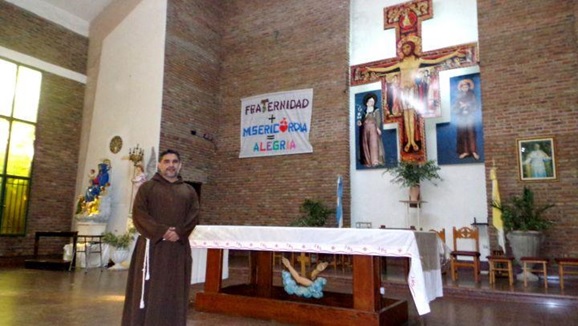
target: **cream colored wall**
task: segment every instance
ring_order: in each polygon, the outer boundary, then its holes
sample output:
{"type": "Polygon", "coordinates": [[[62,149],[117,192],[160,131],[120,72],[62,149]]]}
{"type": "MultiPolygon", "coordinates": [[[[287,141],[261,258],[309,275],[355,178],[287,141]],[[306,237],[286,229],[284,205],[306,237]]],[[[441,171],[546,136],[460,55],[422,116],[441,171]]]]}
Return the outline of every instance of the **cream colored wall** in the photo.
{"type": "MultiPolygon", "coordinates": [[[[488,215],[484,164],[443,165],[440,174],[444,180],[436,187],[429,183],[422,184],[422,199],[428,202],[422,206],[420,217],[422,228],[426,230],[433,228],[438,229],[445,228],[448,242],[452,241],[451,226],[470,226],[475,216],[478,222],[486,222],[488,215]]],[[[375,228],[383,224],[389,227],[404,227],[417,224],[417,214],[413,209],[407,214],[406,206],[398,201],[407,199],[407,190],[396,184],[390,184],[390,174],[382,175],[383,169],[356,171],[355,124],[354,110],[352,108],[350,118],[350,142],[352,146],[350,150],[351,176],[351,212],[352,226],[358,221],[370,221],[375,228]]],[[[395,57],[395,30],[383,30],[383,11],[385,7],[408,1],[382,0],[351,0],[351,15],[350,64],[353,65],[395,57]]],[[[426,51],[465,43],[478,42],[477,24],[477,5],[475,0],[433,0],[433,18],[422,23],[422,49],[426,51]]],[[[436,159],[435,123],[429,120],[426,124],[426,134],[429,159],[436,159]]],[[[377,84],[350,87],[350,107],[354,108],[354,97],[356,93],[379,89],[381,85],[377,84]]],[[[486,237],[483,242],[483,257],[487,252],[488,242],[486,237]]],[[[448,103],[442,103],[442,110],[448,112],[448,103]]]]}
{"type": "Polygon", "coordinates": [[[110,195],[112,199],[112,211],[107,230],[122,232],[126,229],[132,187],[131,180],[134,170],[132,163],[128,159],[129,148],[133,148],[138,145],[145,150],[145,166],[150,157],[152,146],[158,152],[162,103],[162,92],[166,16],[167,0],[129,0],[115,2],[102,13],[93,23],[90,30],[90,41],[87,90],[81,140],[81,149],[77,182],[77,193],[83,193],[86,187],[88,171],[104,159],[110,159],[112,164],[110,195]],[[124,143],[120,152],[116,154],[109,152],[109,142],[116,135],[121,136],[124,143]]]}

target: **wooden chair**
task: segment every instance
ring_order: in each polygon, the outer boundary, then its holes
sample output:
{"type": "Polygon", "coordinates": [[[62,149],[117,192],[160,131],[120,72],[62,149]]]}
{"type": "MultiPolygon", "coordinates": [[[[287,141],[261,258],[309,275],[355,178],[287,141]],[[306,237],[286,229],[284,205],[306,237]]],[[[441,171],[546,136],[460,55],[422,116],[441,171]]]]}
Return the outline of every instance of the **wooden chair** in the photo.
{"type": "Polygon", "coordinates": [[[77,253],[84,253],[84,260],[85,266],[84,270],[86,274],[90,266],[90,258],[92,254],[98,254],[100,259],[100,265],[99,265],[101,272],[105,266],[103,260],[103,246],[102,235],[78,235],[77,237],[79,244],[84,244],[80,249],[77,244],[77,253]]]}
{"type": "Polygon", "coordinates": [[[507,274],[509,281],[509,285],[513,285],[514,281],[513,262],[515,258],[511,256],[507,256],[502,254],[500,255],[497,254],[488,256],[487,257],[489,265],[489,284],[496,284],[496,274],[503,273],[507,274]]]}
{"type": "Polygon", "coordinates": [[[480,266],[479,237],[479,232],[477,228],[464,227],[457,229],[453,226],[453,242],[454,250],[450,254],[450,265],[452,280],[456,281],[458,277],[458,268],[472,268],[473,270],[475,283],[479,282],[480,266]],[[458,247],[459,240],[473,242],[475,250],[459,250],[458,247]]]}
{"type": "MultiPolygon", "coordinates": [[[[446,254],[446,250],[443,251],[443,255],[444,256],[440,257],[440,264],[441,272],[443,275],[447,274],[447,270],[449,269],[449,261],[447,258],[446,254]]],[[[428,230],[431,232],[435,232],[443,243],[444,247],[446,247],[446,238],[445,227],[440,230],[432,229],[428,230]]]]}
{"type": "Polygon", "coordinates": [[[533,272],[541,272],[543,276],[545,288],[548,288],[547,272],[547,268],[549,263],[549,259],[540,257],[521,257],[521,261],[523,265],[524,286],[527,287],[527,274],[533,272]],[[540,265],[540,269],[532,265],[540,265]]]}
{"type": "Polygon", "coordinates": [[[327,261],[332,268],[336,271],[337,271],[338,267],[340,268],[342,272],[345,272],[347,269],[352,267],[351,258],[352,257],[348,255],[338,254],[325,254],[321,256],[320,260],[323,261],[327,261]]]}
{"type": "Polygon", "coordinates": [[[273,264],[274,266],[278,265],[282,266],[282,257],[284,257],[284,252],[274,252],[273,255],[273,264]]]}
{"type": "Polygon", "coordinates": [[[442,240],[444,244],[446,243],[446,239],[445,228],[443,228],[440,230],[431,229],[428,231],[435,232],[436,232],[441,240],[442,240]]]}
{"type": "Polygon", "coordinates": [[[560,285],[561,289],[564,289],[564,275],[569,274],[574,275],[578,275],[578,258],[555,258],[555,262],[558,264],[558,268],[560,281],[560,285]]]}

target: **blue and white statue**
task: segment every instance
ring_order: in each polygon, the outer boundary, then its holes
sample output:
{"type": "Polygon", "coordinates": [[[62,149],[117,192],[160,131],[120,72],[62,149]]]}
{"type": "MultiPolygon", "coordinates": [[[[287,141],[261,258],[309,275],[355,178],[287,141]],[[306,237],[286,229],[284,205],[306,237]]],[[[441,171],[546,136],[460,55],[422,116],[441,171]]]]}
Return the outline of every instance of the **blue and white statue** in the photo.
{"type": "Polygon", "coordinates": [[[307,298],[314,298],[318,299],[323,297],[323,289],[327,282],[325,278],[317,276],[328,267],[328,262],[321,262],[317,264],[311,274],[310,278],[300,275],[291,265],[288,259],[282,256],[282,263],[289,271],[283,270],[282,273],[282,279],[285,291],[289,294],[307,298]]]}

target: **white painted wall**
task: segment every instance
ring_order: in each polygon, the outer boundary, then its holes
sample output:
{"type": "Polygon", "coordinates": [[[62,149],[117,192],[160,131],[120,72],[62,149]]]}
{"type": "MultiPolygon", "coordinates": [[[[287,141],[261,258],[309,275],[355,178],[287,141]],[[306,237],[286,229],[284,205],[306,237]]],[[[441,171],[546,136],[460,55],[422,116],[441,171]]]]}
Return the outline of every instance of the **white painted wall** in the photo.
{"type": "MultiPolygon", "coordinates": [[[[420,216],[421,226],[424,230],[445,228],[447,240],[451,247],[452,238],[451,231],[452,227],[470,226],[475,216],[478,222],[487,222],[487,204],[485,180],[486,176],[483,164],[443,165],[440,174],[444,180],[436,187],[430,183],[422,183],[422,199],[428,202],[423,205],[420,216]]],[[[369,221],[376,228],[383,224],[389,227],[406,227],[417,224],[417,213],[415,209],[410,209],[409,214],[405,205],[399,200],[406,200],[408,190],[390,182],[391,176],[387,174],[383,175],[383,169],[369,170],[356,170],[356,164],[354,100],[356,93],[380,89],[380,83],[350,87],[350,142],[352,146],[350,150],[351,178],[351,215],[352,227],[359,221],[369,221]]],[[[383,8],[408,1],[404,0],[351,0],[351,13],[350,65],[355,65],[395,57],[395,33],[393,29],[383,30],[383,8]]],[[[433,0],[433,18],[424,22],[422,28],[422,50],[427,51],[450,46],[478,41],[476,0],[433,0]]],[[[426,131],[428,159],[437,160],[437,149],[434,121],[426,121],[426,131]]],[[[482,256],[486,257],[488,244],[487,235],[482,241],[482,256]]],[[[442,103],[442,111],[447,114],[449,103],[442,103]]]]}
{"type": "Polygon", "coordinates": [[[124,232],[130,210],[130,200],[132,185],[131,180],[134,170],[132,163],[128,159],[129,149],[138,145],[145,150],[145,167],[151,154],[151,147],[154,147],[157,155],[160,135],[160,131],[166,23],[166,0],[144,0],[103,40],[91,127],[89,133],[86,160],[78,165],[86,167],[85,175],[105,158],[112,162],[110,195],[112,199],[112,213],[106,230],[124,232]],[[109,142],[116,135],[122,136],[124,143],[120,153],[114,154],[109,151],[109,142]]]}

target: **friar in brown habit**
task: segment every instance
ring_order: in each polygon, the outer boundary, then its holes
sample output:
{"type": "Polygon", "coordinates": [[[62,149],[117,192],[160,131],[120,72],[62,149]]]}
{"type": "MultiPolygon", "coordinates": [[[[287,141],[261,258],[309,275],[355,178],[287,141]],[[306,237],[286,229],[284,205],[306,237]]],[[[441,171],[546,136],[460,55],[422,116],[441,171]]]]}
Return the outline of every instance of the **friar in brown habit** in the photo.
{"type": "Polygon", "coordinates": [[[122,321],[122,325],[149,325],[153,326],[168,325],[173,326],[186,325],[191,277],[192,258],[188,237],[198,223],[199,203],[197,194],[193,187],[184,182],[180,176],[181,162],[179,152],[168,150],[159,155],[158,171],[152,179],[141,185],[136,195],[133,210],[133,222],[139,234],[130,264],[122,321]]]}

